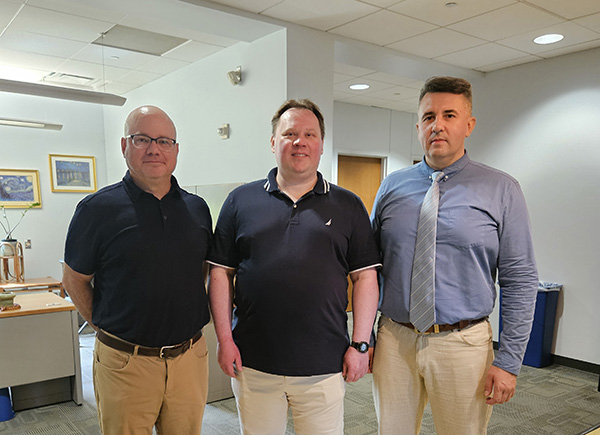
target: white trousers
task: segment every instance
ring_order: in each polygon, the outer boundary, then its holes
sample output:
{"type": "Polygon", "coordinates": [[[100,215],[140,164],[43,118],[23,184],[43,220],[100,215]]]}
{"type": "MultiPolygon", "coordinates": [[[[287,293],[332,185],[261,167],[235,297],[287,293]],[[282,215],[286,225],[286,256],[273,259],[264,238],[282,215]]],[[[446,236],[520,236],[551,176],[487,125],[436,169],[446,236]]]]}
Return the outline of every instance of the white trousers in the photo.
{"type": "Polygon", "coordinates": [[[238,409],[242,434],[247,435],[285,435],[287,425],[288,407],[292,410],[293,422],[296,435],[320,435],[328,434],[343,435],[343,428],[345,384],[341,373],[317,376],[284,376],[269,374],[246,367],[231,381],[238,409]]]}
{"type": "Polygon", "coordinates": [[[374,398],[380,434],[419,434],[425,405],[430,402],[437,435],[485,435],[493,407],[486,404],[484,392],[486,374],[493,360],[492,332],[489,320],[462,329],[435,334],[421,335],[382,316],[379,325],[373,365],[373,382],[374,398]]]}

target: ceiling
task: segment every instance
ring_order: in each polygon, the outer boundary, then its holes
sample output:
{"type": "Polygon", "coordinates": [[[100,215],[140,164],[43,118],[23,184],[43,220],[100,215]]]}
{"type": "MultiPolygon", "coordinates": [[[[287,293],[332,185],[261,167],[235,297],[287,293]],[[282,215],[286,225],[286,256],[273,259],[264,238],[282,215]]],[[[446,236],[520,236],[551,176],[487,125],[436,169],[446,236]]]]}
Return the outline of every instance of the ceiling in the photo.
{"type": "MultiPolygon", "coordinates": [[[[242,0],[216,0],[212,2],[200,0],[0,0],[0,78],[75,87],[121,95],[241,41],[250,42],[282,28],[283,22],[290,22],[327,32],[346,42],[356,40],[416,59],[428,60],[483,73],[574,52],[600,47],[600,0],[242,0]],[[532,43],[533,38],[545,33],[561,33],[566,37],[556,44],[539,45],[532,43]],[[158,53],[150,53],[152,47],[162,47],[158,53]],[[152,33],[136,35],[135,29],[152,33]]],[[[422,81],[374,69],[358,67],[337,61],[334,68],[334,100],[411,112],[415,110],[415,101],[422,81]],[[369,84],[370,89],[352,92],[347,86],[358,81],[369,84]]]]}

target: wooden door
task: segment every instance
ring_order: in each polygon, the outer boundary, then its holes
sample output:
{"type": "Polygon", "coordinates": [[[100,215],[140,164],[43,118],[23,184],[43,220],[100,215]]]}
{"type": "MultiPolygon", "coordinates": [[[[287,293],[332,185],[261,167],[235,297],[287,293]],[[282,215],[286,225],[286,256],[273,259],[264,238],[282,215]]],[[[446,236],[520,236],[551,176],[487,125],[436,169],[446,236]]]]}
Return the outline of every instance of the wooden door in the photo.
{"type": "MultiPolygon", "coordinates": [[[[338,155],[338,185],[347,189],[353,192],[361,198],[369,214],[371,213],[375,197],[382,178],[382,159],[378,158],[338,155]]],[[[348,297],[349,303],[346,311],[352,311],[352,286],[349,278],[348,297]]]]}

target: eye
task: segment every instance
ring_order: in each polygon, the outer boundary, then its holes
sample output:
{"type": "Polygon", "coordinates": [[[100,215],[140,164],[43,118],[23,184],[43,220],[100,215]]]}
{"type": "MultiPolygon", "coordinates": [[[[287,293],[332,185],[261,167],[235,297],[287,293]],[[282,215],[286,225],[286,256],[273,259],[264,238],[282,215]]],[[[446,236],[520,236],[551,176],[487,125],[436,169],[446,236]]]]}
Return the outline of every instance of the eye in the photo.
{"type": "Polygon", "coordinates": [[[150,138],[145,136],[136,136],[135,138],[138,143],[143,144],[147,144],[150,142],[150,138]]]}

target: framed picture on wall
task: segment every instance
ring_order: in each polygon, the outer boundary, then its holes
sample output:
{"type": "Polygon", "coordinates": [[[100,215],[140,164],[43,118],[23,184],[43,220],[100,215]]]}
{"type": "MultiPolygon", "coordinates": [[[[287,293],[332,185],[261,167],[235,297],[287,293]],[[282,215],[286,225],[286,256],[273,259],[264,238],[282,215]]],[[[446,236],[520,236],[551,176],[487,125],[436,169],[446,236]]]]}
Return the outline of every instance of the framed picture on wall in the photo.
{"type": "Polygon", "coordinates": [[[7,208],[29,208],[32,204],[39,203],[34,207],[38,208],[41,207],[41,200],[39,178],[39,172],[36,170],[12,169],[0,169],[0,205],[7,208]]]}
{"type": "Polygon", "coordinates": [[[97,190],[96,183],[96,174],[95,157],[91,156],[84,156],[64,155],[50,154],[49,157],[51,181],[51,187],[53,192],[94,192],[97,190]]]}

